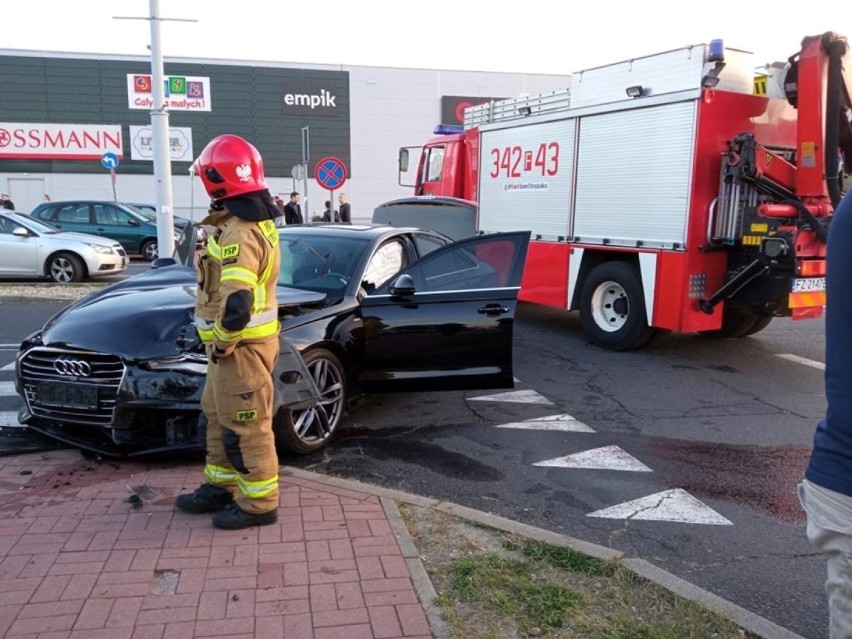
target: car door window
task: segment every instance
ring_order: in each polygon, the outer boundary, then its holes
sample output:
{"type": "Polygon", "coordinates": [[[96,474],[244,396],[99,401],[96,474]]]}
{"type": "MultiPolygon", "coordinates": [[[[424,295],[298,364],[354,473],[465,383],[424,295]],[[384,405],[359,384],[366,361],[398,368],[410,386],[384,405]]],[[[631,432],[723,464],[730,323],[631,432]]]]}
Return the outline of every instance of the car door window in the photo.
{"type": "Polygon", "coordinates": [[[129,213],[115,206],[107,204],[95,204],[94,208],[96,223],[102,225],[110,225],[131,226],[134,219],[129,213]]]}
{"type": "Polygon", "coordinates": [[[405,252],[402,243],[397,240],[391,240],[382,245],[374,252],[367,265],[362,278],[362,287],[368,293],[380,287],[405,266],[405,252]]]}
{"type": "Polygon", "coordinates": [[[474,290],[519,286],[518,262],[525,256],[526,239],[528,235],[514,233],[510,234],[496,234],[492,237],[484,236],[454,244],[428,255],[411,266],[405,271],[414,279],[417,293],[474,290]]]}
{"type": "Polygon", "coordinates": [[[62,223],[76,223],[89,224],[89,206],[85,204],[72,205],[65,205],[60,208],[52,215],[46,219],[62,223]]]}
{"type": "Polygon", "coordinates": [[[436,237],[414,234],[413,239],[417,252],[418,256],[422,257],[448,244],[448,242],[436,237]]]}

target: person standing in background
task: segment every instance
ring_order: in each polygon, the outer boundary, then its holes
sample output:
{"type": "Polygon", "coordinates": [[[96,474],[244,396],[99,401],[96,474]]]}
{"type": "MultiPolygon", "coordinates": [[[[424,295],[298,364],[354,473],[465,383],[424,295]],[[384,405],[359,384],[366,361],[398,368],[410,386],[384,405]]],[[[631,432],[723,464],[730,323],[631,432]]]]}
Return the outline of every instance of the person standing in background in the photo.
{"type": "Polygon", "coordinates": [[[286,225],[297,224],[303,224],[303,218],[299,202],[301,198],[300,194],[296,190],[290,193],[290,200],[284,207],[284,216],[286,225]]]}
{"type": "Polygon", "coordinates": [[[15,210],[15,206],[13,202],[10,198],[8,194],[2,193],[0,196],[0,205],[4,209],[11,210],[15,210]]]}
{"type": "Polygon", "coordinates": [[[340,223],[339,211],[332,209],[332,201],[325,201],[325,209],[322,218],[323,222],[331,222],[340,223]]]}
{"type": "Polygon", "coordinates": [[[341,192],[338,197],[339,205],[340,205],[339,212],[339,221],[344,224],[351,224],[351,209],[350,204],[347,197],[345,193],[341,192]]]}

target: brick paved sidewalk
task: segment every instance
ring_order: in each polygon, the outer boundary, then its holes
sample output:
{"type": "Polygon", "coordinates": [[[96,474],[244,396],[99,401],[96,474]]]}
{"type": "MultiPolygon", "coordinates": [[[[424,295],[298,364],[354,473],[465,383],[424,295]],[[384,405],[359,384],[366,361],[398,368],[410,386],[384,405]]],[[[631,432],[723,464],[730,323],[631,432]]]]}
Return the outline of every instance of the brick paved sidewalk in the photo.
{"type": "Polygon", "coordinates": [[[377,496],[283,474],[278,524],[232,532],[213,529],[208,515],[190,515],[173,510],[175,495],[194,488],[202,481],[201,464],[168,464],[131,461],[88,461],[77,451],[60,451],[0,457],[0,636],[10,639],[183,639],[202,637],[311,639],[426,638],[433,635],[388,516],[377,496]],[[140,503],[132,504],[130,487],[142,485],[154,492],[140,503]]]}

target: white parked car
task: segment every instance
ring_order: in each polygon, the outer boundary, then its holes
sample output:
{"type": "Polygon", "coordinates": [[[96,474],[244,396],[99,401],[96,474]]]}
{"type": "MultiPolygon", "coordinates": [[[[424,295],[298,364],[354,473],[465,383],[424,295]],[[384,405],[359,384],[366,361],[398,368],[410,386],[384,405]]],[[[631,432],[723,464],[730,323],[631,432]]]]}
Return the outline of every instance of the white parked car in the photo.
{"type": "Polygon", "coordinates": [[[56,282],[78,282],[84,279],[120,273],[127,268],[129,260],[125,251],[117,241],[93,235],[64,231],[32,217],[3,209],[0,213],[0,277],[47,278],[56,282]]]}

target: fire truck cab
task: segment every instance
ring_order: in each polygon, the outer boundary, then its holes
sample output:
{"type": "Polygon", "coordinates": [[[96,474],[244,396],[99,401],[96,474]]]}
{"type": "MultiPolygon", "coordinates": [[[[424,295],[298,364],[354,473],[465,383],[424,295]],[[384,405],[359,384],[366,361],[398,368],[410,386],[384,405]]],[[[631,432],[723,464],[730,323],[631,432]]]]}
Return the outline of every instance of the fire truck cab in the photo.
{"type": "MultiPolygon", "coordinates": [[[[452,196],[477,202],[477,233],[529,229],[532,233],[519,300],[579,311],[584,329],[593,344],[616,350],[638,349],[660,330],[739,338],[760,331],[776,316],[819,317],[825,303],[825,240],[832,213],[842,195],[839,179],[845,162],[852,161],[850,75],[844,66],[848,47],[845,38],[831,32],[803,39],[801,47],[784,65],[772,67],[760,81],[769,90],[755,92],[755,61],[749,52],[725,48],[719,40],[575,73],[570,88],[467,108],[463,130],[442,131],[422,147],[414,186],[416,195],[452,196]]],[[[400,178],[412,155],[412,146],[400,149],[400,178]]]]}

